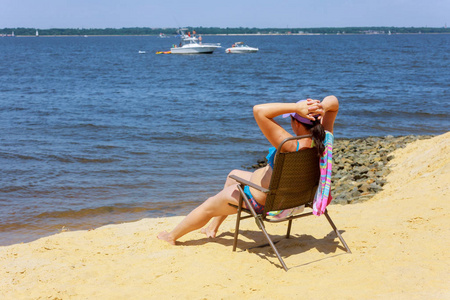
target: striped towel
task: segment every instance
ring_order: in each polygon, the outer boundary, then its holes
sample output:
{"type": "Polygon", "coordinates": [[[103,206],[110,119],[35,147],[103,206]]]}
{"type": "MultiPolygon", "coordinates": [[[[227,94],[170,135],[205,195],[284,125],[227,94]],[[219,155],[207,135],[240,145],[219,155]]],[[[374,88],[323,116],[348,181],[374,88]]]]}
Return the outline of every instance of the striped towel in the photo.
{"type": "Polygon", "coordinates": [[[320,159],[320,174],[321,174],[318,187],[313,203],[313,213],[318,216],[324,213],[327,206],[331,201],[332,199],[330,192],[331,181],[332,167],[332,152],[334,137],[331,132],[326,131],[326,136],[324,142],[325,147],[324,154],[320,159]]]}

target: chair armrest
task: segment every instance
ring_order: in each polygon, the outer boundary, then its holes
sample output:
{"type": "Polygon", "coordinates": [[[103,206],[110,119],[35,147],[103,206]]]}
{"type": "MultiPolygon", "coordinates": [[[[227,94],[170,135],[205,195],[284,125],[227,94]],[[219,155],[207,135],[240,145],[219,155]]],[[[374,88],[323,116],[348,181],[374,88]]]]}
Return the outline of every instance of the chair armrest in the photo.
{"type": "Polygon", "coordinates": [[[235,175],[230,175],[229,177],[244,185],[247,185],[258,190],[262,192],[267,193],[269,192],[269,190],[251,182],[235,175]]]}

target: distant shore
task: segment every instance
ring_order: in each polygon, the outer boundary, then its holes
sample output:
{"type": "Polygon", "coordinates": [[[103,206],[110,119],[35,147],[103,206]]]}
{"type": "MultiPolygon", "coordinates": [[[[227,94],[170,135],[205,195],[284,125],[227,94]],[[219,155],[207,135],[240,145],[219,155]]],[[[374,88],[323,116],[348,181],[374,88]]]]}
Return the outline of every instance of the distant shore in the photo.
{"type": "MultiPolygon", "coordinates": [[[[378,36],[389,35],[387,34],[371,34],[355,33],[333,34],[328,34],[314,33],[308,34],[304,33],[280,34],[254,34],[199,34],[202,36],[335,36],[356,36],[354,35],[363,36],[378,36]]],[[[115,35],[41,35],[37,36],[33,35],[16,35],[12,38],[21,38],[25,37],[30,38],[37,37],[35,38],[56,37],[110,37],[158,37],[158,35],[151,34],[135,35],[122,35],[119,34],[115,35]]],[[[450,32],[438,33],[393,33],[390,35],[429,35],[450,34],[450,32]]],[[[167,38],[176,38],[176,36],[167,36],[167,38]]],[[[0,36],[0,37],[11,38],[11,36],[0,36]]]]}
{"type": "MultiPolygon", "coordinates": [[[[237,28],[203,27],[195,27],[187,26],[185,31],[203,35],[267,35],[332,35],[378,35],[413,34],[450,33],[450,28],[442,27],[390,27],[386,26],[360,27],[335,27],[301,28],[257,28],[241,27],[237,28]]],[[[53,28],[4,28],[0,29],[0,36],[86,36],[156,36],[160,35],[171,36],[177,35],[179,28],[158,28],[140,27],[136,28],[131,28],[53,28]]]]}

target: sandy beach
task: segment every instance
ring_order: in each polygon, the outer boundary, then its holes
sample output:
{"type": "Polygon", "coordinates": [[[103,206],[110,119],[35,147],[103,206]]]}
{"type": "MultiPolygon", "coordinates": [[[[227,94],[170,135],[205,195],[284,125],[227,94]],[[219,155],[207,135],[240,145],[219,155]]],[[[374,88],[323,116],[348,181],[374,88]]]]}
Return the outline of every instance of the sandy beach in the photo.
{"type": "MultiPolygon", "coordinates": [[[[231,216],[224,223],[217,239],[208,239],[198,231],[181,238],[178,246],[172,246],[155,238],[159,231],[172,229],[183,217],[145,219],[137,222],[106,226],[88,231],[68,231],[27,243],[0,247],[0,299],[231,299],[238,298],[249,299],[450,299],[450,210],[449,197],[450,175],[450,132],[430,139],[413,142],[403,149],[396,150],[390,163],[391,171],[383,190],[366,202],[349,205],[330,205],[329,212],[353,253],[347,254],[324,217],[311,217],[294,221],[292,231],[293,238],[279,242],[277,246],[290,271],[285,272],[269,247],[248,250],[244,249],[266,242],[252,219],[241,222],[241,237],[237,252],[231,252],[235,218],[231,216]]],[[[266,228],[276,241],[285,234],[286,224],[270,225],[266,228]]]]}

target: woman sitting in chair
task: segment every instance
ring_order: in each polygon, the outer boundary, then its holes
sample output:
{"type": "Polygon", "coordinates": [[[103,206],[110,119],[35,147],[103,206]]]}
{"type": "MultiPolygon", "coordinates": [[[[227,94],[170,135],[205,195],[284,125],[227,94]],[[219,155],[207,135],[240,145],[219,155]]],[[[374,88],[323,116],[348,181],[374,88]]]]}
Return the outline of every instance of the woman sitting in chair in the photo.
{"type": "MultiPolygon", "coordinates": [[[[283,145],[282,152],[292,152],[315,147],[321,157],[324,147],[325,130],[333,132],[333,127],[339,108],[338,99],[334,96],[327,96],[322,101],[309,99],[300,101],[296,103],[272,103],[256,105],[253,109],[255,119],[262,132],[271,144],[276,148],[286,138],[293,136],[272,119],[278,116],[291,117],[291,125],[295,136],[312,134],[312,138],[307,138],[296,141],[289,141],[283,145]]],[[[176,240],[190,232],[201,228],[213,219],[209,226],[201,230],[207,237],[214,238],[221,224],[229,214],[237,214],[237,209],[228,204],[238,205],[240,196],[237,182],[227,176],[224,188],[214,196],[209,198],[191,212],[170,232],[164,231],[158,234],[158,238],[174,245],[176,240]]],[[[228,175],[235,175],[268,189],[272,173],[274,150],[268,156],[268,165],[253,172],[238,170],[234,170],[228,175]]],[[[244,190],[256,213],[261,213],[264,209],[267,194],[246,186],[244,190]]]]}

